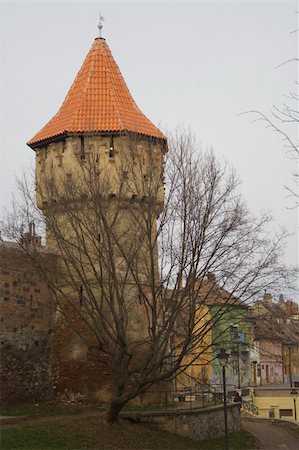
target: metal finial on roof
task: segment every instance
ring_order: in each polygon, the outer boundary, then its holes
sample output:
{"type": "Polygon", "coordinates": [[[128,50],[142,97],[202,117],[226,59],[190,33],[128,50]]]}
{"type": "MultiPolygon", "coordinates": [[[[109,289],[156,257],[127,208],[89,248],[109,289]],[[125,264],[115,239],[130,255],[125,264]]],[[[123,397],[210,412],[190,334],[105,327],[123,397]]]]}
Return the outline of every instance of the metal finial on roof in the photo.
{"type": "Polygon", "coordinates": [[[99,14],[99,23],[98,27],[99,31],[99,37],[102,38],[102,30],[103,26],[102,22],[105,20],[103,16],[101,15],[101,11],[99,14]]]}

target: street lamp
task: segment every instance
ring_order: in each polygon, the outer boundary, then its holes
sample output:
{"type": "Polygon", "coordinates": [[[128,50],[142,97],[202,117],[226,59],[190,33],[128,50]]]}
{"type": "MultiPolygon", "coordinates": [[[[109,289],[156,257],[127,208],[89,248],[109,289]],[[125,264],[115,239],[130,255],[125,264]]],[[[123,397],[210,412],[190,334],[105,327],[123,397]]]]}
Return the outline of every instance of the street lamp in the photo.
{"type": "Polygon", "coordinates": [[[291,397],[293,398],[294,406],[294,416],[296,422],[297,420],[297,414],[296,403],[296,399],[298,395],[298,393],[296,389],[292,389],[290,393],[291,397]]]}
{"type": "Polygon", "coordinates": [[[223,389],[224,407],[224,428],[225,446],[225,450],[228,450],[229,446],[228,437],[228,428],[227,413],[227,409],[226,388],[226,368],[228,361],[229,355],[224,348],[222,348],[217,356],[217,357],[222,368],[223,389]]]}

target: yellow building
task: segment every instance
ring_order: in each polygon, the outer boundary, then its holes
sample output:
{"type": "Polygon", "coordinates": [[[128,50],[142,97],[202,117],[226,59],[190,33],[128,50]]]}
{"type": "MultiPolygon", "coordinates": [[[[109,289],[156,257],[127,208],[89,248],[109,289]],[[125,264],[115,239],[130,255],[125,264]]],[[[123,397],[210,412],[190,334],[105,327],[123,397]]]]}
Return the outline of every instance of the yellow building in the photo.
{"type": "MultiPolygon", "coordinates": [[[[209,310],[206,306],[201,305],[196,312],[196,316],[195,325],[193,331],[193,337],[191,341],[190,348],[182,360],[180,369],[175,379],[175,391],[179,391],[185,389],[193,389],[200,388],[201,385],[209,383],[212,371],[212,367],[210,363],[212,358],[212,349],[211,345],[212,341],[211,320],[211,316],[209,310]]],[[[186,324],[181,316],[179,325],[176,330],[174,341],[176,346],[179,347],[181,343],[185,341],[185,336],[186,324]]]]}
{"type": "Polygon", "coordinates": [[[289,420],[295,420],[299,419],[299,390],[284,387],[282,388],[261,388],[255,389],[252,397],[253,403],[257,408],[257,417],[266,418],[271,418],[289,420]]]}

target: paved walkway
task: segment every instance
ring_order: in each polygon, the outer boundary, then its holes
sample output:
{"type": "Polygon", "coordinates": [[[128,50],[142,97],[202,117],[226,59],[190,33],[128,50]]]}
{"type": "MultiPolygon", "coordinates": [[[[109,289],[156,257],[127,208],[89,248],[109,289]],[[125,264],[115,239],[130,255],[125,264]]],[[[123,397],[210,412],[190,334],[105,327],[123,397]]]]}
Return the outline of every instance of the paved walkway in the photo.
{"type": "Polygon", "coordinates": [[[265,450],[274,450],[278,449],[285,450],[299,450],[299,440],[296,436],[291,430],[292,425],[285,422],[279,422],[277,421],[273,422],[265,420],[243,417],[242,420],[242,427],[246,430],[254,435],[258,440],[260,445],[260,449],[265,450]]]}

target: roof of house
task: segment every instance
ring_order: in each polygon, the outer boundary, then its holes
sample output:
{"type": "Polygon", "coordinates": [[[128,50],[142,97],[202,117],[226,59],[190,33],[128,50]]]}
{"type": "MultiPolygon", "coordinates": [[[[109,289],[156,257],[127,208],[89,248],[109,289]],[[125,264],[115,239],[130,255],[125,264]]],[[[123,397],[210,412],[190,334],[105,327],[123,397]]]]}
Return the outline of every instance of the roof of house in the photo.
{"type": "Polygon", "coordinates": [[[197,291],[200,299],[209,307],[216,306],[239,307],[246,309],[248,308],[248,305],[243,301],[225,289],[214,280],[209,279],[205,280],[205,279],[201,281],[197,291]]]}
{"type": "Polygon", "coordinates": [[[159,139],[167,140],[161,132],[140,110],[133,99],[104,38],[96,38],[60,109],[56,114],[27,144],[33,148],[37,147],[42,142],[65,134],[95,132],[131,132],[159,139]]]}
{"type": "Polygon", "coordinates": [[[280,341],[281,344],[286,345],[299,345],[299,320],[292,319],[292,315],[287,310],[286,305],[282,302],[274,303],[272,300],[264,301],[259,300],[250,309],[250,313],[255,325],[255,338],[261,340],[273,340],[280,341]]]}

